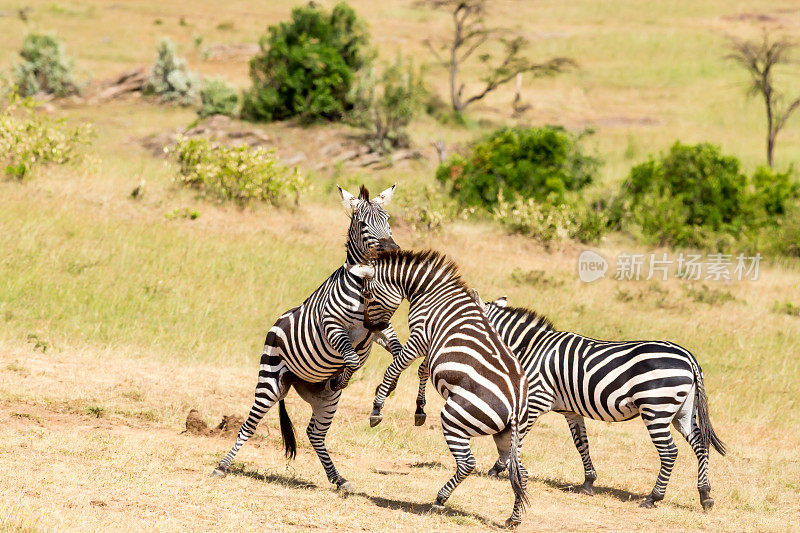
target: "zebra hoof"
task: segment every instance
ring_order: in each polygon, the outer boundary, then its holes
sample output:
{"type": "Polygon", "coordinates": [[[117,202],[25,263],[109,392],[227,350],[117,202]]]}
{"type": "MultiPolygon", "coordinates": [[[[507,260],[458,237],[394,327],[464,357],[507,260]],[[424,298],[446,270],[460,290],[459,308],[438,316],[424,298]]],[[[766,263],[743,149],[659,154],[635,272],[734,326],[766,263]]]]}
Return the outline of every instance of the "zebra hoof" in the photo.
{"type": "Polygon", "coordinates": [[[228,474],[223,470],[219,468],[215,468],[210,475],[210,477],[223,478],[228,474]]]}
{"type": "Polygon", "coordinates": [[[495,466],[493,466],[487,473],[488,476],[493,477],[497,477],[499,478],[501,473],[503,472],[503,469],[500,469],[495,466]]]}
{"type": "Polygon", "coordinates": [[[445,511],[445,506],[436,502],[434,502],[431,506],[431,512],[439,513],[445,511]]]}
{"type": "Polygon", "coordinates": [[[382,415],[378,414],[379,415],[371,414],[370,417],[370,427],[374,427],[378,425],[382,420],[382,415]]]}
{"type": "Polygon", "coordinates": [[[427,416],[425,413],[421,413],[423,414],[415,414],[414,418],[414,422],[415,426],[421,426],[425,424],[427,416]]]}
{"type": "Polygon", "coordinates": [[[521,520],[517,519],[508,518],[505,522],[505,527],[508,529],[515,529],[521,522],[521,520]]]}
{"type": "Polygon", "coordinates": [[[578,487],[576,491],[577,493],[586,495],[590,496],[594,496],[594,490],[592,484],[585,482],[585,483],[578,487]]]}
{"type": "Polygon", "coordinates": [[[348,481],[344,481],[344,482],[340,484],[337,486],[337,490],[338,490],[344,494],[349,494],[353,492],[352,484],[348,481]]]}
{"type": "Polygon", "coordinates": [[[640,503],[639,507],[644,508],[650,509],[654,509],[655,507],[655,503],[652,499],[648,498],[646,498],[640,503]]]}
{"type": "Polygon", "coordinates": [[[713,509],[715,503],[713,498],[709,497],[708,498],[701,500],[701,504],[704,511],[709,511],[713,509]]]}

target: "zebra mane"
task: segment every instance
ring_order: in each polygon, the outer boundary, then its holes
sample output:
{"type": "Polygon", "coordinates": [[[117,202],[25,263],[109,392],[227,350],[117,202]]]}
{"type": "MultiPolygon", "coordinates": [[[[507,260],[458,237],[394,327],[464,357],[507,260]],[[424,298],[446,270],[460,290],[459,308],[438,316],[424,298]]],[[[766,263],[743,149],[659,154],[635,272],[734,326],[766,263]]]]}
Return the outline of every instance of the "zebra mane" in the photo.
{"type": "Polygon", "coordinates": [[[497,306],[501,311],[512,316],[518,320],[522,320],[528,323],[532,323],[539,329],[543,329],[547,331],[555,331],[555,328],[551,320],[547,317],[531,309],[523,307],[510,307],[512,306],[501,307],[497,306]]]}
{"type": "Polygon", "coordinates": [[[400,262],[407,264],[418,265],[430,265],[433,270],[443,272],[446,276],[446,281],[451,281],[466,292],[468,292],[469,288],[462,278],[458,265],[451,259],[445,255],[437,251],[430,249],[417,251],[413,250],[399,250],[383,251],[370,254],[370,259],[379,261],[385,259],[395,258],[400,262]]]}
{"type": "Polygon", "coordinates": [[[369,201],[369,192],[365,185],[362,184],[360,187],[359,198],[361,200],[369,201]]]}

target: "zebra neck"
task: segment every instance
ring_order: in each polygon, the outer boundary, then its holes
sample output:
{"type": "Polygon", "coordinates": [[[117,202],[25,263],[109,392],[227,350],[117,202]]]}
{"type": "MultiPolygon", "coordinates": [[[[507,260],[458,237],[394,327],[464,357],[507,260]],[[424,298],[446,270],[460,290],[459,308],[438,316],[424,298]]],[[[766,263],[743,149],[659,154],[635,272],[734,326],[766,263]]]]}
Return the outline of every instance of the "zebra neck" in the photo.
{"type": "Polygon", "coordinates": [[[347,245],[347,249],[346,264],[354,265],[366,263],[366,253],[358,248],[352,241],[348,241],[347,245]]]}

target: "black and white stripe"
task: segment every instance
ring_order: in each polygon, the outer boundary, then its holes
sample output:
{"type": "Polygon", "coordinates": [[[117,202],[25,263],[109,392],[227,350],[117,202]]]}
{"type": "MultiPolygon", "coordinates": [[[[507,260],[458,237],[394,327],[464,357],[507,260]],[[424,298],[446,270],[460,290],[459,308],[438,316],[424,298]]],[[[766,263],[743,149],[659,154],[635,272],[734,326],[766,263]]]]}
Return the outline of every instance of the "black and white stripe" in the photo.
{"type": "Polygon", "coordinates": [[[218,476],[224,475],[241,447],[252,435],[263,416],[276,402],[280,402],[279,415],[287,457],[294,457],[296,450],[294,431],[284,405],[284,399],[292,385],[300,396],[312,406],[312,416],[307,429],[307,435],[323,466],[330,481],[342,489],[349,489],[349,482],[338,473],[326,449],[325,438],[337,408],[342,389],[346,387],[353,373],[365,363],[373,341],[377,341],[398,357],[403,348],[390,325],[378,332],[370,332],[363,325],[362,280],[351,273],[352,267],[364,261],[368,252],[375,249],[388,250],[399,248],[392,238],[388,215],[384,209],[393,194],[394,185],[370,201],[368,191],[362,186],[358,199],[339,188],[343,204],[352,213],[347,243],[347,263],[337,270],[299,306],[285,312],[268,332],[261,360],[254,402],[249,415],[239,432],[235,443],[214,472],[218,476]]]}
{"type": "MultiPolygon", "coordinates": [[[[671,423],[690,444],[698,459],[698,488],[703,509],[713,508],[708,477],[709,452],[711,445],[724,456],[725,448],[711,426],[702,372],[696,359],[689,351],[671,342],[661,341],[612,342],[596,340],[568,332],[556,331],[547,319],[527,309],[508,307],[504,297],[484,306],[485,312],[503,340],[518,358],[528,376],[529,390],[529,416],[532,426],[540,415],[552,410],[564,414],[584,465],[585,479],[581,491],[592,495],[596,473],[590,457],[584,418],[615,422],[641,417],[659,454],[661,466],[656,483],[650,495],[641,504],[650,508],[663,497],[678,452],[669,430],[671,423]]],[[[500,459],[489,474],[497,474],[506,467],[500,459]]],[[[424,405],[424,382],[419,389],[424,405]]]]}
{"type": "Polygon", "coordinates": [[[508,525],[518,524],[526,500],[525,492],[527,474],[519,459],[519,443],[527,428],[527,381],[518,361],[503,343],[483,312],[467,291],[454,264],[435,252],[392,251],[383,253],[357,272],[365,277],[365,298],[364,323],[370,330],[379,331],[385,327],[403,299],[410,301],[409,320],[410,336],[398,357],[394,358],[377,390],[371,420],[373,426],[381,421],[380,412],[386,397],[396,385],[399,375],[416,358],[424,357],[434,386],[446,401],[440,414],[444,437],[457,465],[456,473],[438,492],[434,507],[441,508],[459,483],[475,469],[475,460],[470,449],[470,438],[492,434],[502,461],[508,462],[515,503],[508,525]]]}

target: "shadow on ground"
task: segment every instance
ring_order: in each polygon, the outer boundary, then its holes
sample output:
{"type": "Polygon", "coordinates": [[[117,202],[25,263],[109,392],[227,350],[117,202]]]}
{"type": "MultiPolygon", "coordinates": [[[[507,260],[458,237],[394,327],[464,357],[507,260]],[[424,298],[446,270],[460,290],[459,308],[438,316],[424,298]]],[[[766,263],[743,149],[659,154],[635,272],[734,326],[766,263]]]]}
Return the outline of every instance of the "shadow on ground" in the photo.
{"type": "MultiPolygon", "coordinates": [[[[362,497],[379,507],[403,511],[419,515],[440,514],[447,516],[452,516],[470,518],[484,525],[492,527],[502,527],[502,525],[494,522],[482,516],[452,508],[446,508],[441,511],[431,511],[431,503],[420,503],[386,498],[361,492],[342,493],[342,497],[362,497]]],[[[312,482],[308,482],[293,476],[274,473],[260,473],[256,471],[248,471],[241,468],[230,468],[228,475],[242,476],[268,483],[277,483],[291,488],[308,489],[319,489],[320,487],[312,482]]]]}

